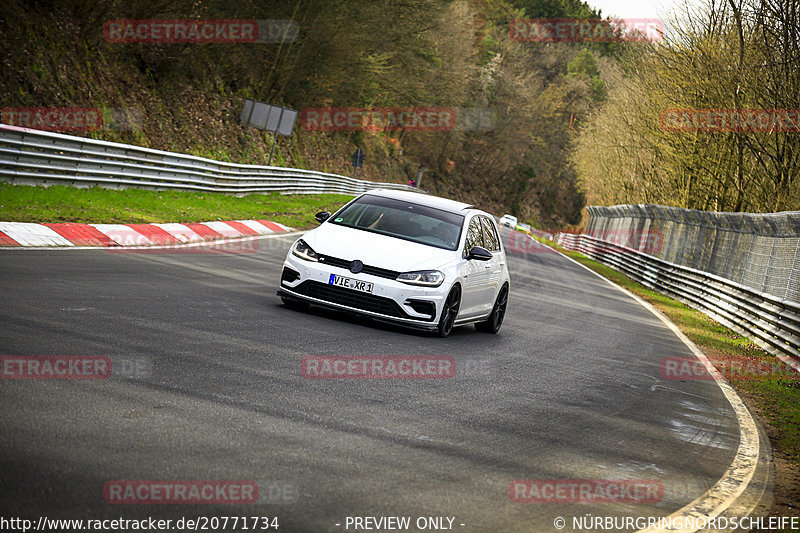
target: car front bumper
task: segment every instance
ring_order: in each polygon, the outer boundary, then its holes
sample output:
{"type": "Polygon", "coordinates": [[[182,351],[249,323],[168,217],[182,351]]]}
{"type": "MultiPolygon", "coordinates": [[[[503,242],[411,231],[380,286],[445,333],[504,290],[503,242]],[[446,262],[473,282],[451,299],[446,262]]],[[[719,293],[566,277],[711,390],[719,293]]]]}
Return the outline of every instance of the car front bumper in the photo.
{"type": "Polygon", "coordinates": [[[437,329],[439,316],[446,296],[445,285],[437,287],[424,287],[409,285],[386,277],[363,273],[354,274],[349,269],[320,262],[305,261],[294,257],[290,253],[284,263],[280,285],[277,294],[283,297],[307,302],[311,304],[367,316],[379,320],[403,325],[409,327],[432,331],[437,329]],[[372,294],[333,285],[329,282],[333,274],[374,284],[372,294]]]}

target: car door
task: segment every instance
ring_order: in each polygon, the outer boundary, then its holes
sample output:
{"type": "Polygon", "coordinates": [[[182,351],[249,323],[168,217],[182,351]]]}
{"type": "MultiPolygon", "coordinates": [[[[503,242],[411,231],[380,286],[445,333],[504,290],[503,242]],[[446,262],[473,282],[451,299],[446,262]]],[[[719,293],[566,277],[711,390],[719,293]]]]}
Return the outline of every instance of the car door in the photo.
{"type": "Polygon", "coordinates": [[[487,288],[489,284],[490,270],[487,266],[488,262],[475,259],[467,260],[467,255],[473,246],[484,246],[483,239],[483,225],[479,215],[474,215],[469,223],[462,256],[464,263],[462,267],[463,288],[461,306],[458,318],[470,318],[484,314],[484,301],[486,297],[487,288]]]}
{"type": "Polygon", "coordinates": [[[491,219],[485,216],[478,216],[481,221],[484,247],[492,253],[492,260],[484,262],[484,267],[487,274],[486,282],[482,296],[482,301],[479,307],[488,313],[492,309],[503,275],[503,270],[505,267],[505,259],[501,248],[499,236],[495,225],[491,219]]]}

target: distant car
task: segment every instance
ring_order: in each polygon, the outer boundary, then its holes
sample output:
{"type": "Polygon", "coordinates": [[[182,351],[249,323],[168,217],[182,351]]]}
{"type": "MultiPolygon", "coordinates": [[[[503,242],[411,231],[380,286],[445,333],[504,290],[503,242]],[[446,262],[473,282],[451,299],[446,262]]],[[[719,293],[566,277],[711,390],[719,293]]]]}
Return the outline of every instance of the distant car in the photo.
{"type": "Polygon", "coordinates": [[[497,333],[505,317],[510,285],[506,255],[492,216],[467,204],[409,191],[371,190],[351,201],[334,214],[322,212],[315,217],[322,225],[305,234],[293,244],[285,259],[278,294],[286,306],[300,310],[311,304],[369,316],[381,320],[438,333],[446,338],[454,327],[472,323],[482,332],[497,333]]]}
{"type": "Polygon", "coordinates": [[[518,223],[515,229],[518,231],[524,232],[525,233],[530,234],[531,230],[531,226],[529,224],[523,223],[519,222],[521,223],[518,223]]]}
{"type": "Polygon", "coordinates": [[[509,227],[513,229],[517,227],[518,221],[517,217],[508,214],[504,214],[500,219],[499,223],[504,226],[509,227]]]}

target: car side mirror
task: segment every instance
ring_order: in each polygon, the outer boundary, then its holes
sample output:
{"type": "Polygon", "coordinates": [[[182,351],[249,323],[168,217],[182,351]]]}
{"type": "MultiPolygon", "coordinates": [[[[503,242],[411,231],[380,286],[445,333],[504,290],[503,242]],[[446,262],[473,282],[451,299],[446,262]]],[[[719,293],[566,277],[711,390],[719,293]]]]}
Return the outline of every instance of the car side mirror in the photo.
{"type": "Polygon", "coordinates": [[[316,213],[315,218],[316,221],[320,223],[320,224],[324,222],[329,218],[330,218],[331,214],[331,213],[326,211],[324,212],[320,212],[316,213]]]}
{"type": "Polygon", "coordinates": [[[480,246],[474,246],[469,252],[467,256],[467,260],[471,260],[473,259],[483,261],[487,261],[492,259],[493,257],[492,253],[487,249],[480,246]]]}

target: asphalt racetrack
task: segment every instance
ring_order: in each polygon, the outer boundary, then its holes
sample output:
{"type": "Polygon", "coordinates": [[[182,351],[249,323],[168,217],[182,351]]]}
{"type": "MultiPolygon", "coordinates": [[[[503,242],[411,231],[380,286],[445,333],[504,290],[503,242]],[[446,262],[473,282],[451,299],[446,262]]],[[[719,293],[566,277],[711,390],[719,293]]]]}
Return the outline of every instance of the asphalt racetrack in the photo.
{"type": "Polygon", "coordinates": [[[128,374],[93,380],[3,379],[0,383],[0,485],[2,516],[86,519],[257,516],[278,517],[281,532],[353,532],[355,517],[442,517],[441,525],[462,532],[553,531],[556,518],[563,517],[570,532],[574,516],[667,516],[703,494],[727,471],[739,444],[739,430],[733,409],[714,381],[665,379],[660,371],[664,357],[693,358],[691,351],[654,314],[598,277],[539,244],[509,256],[512,288],[506,320],[498,336],[478,332],[472,326],[457,328],[447,340],[326,310],[292,311],[275,295],[284,255],[297,234],[257,240],[237,253],[206,253],[202,251],[4,250],[0,254],[0,354],[7,356],[105,356],[128,374]],[[103,489],[113,480],[256,480],[262,501],[248,504],[110,504],[103,489]],[[300,374],[304,356],[447,356],[456,361],[457,375],[448,379],[307,379],[300,374]],[[664,491],[651,501],[517,502],[509,490],[515,480],[598,480],[652,481],[664,491]]]}

